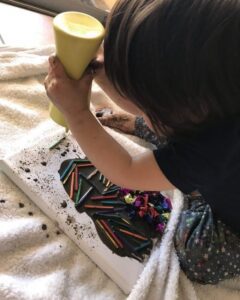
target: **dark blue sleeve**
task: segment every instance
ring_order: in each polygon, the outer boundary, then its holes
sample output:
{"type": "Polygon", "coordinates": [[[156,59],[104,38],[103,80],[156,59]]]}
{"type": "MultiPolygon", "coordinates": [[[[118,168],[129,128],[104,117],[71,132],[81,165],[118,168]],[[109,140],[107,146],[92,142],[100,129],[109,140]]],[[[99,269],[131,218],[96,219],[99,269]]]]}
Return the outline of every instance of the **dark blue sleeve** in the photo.
{"type": "Polygon", "coordinates": [[[154,150],[154,156],[161,170],[166,177],[173,185],[184,193],[188,194],[196,190],[200,192],[204,199],[210,206],[215,217],[220,219],[227,224],[239,232],[239,212],[240,206],[239,195],[240,173],[240,115],[236,118],[226,119],[203,130],[193,136],[181,138],[177,137],[171,139],[166,146],[161,149],[154,150]]]}
{"type": "Polygon", "coordinates": [[[177,142],[175,143],[169,143],[168,145],[161,149],[154,150],[153,153],[158,164],[161,170],[166,177],[173,185],[184,193],[187,194],[197,190],[202,192],[208,185],[214,185],[214,181],[216,177],[215,169],[206,153],[206,149],[204,147],[200,147],[195,143],[191,143],[177,142]]]}

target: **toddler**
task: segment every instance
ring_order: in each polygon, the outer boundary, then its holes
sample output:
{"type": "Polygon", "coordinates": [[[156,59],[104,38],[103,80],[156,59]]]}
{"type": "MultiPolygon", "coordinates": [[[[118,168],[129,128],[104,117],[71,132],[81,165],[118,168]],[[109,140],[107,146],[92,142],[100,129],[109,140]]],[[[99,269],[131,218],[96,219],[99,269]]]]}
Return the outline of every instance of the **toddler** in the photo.
{"type": "Polygon", "coordinates": [[[45,81],[45,85],[48,96],[64,115],[71,130],[84,152],[96,167],[112,182],[123,187],[139,190],[154,190],[161,191],[177,188],[184,194],[185,206],[181,214],[174,241],[181,267],[190,280],[205,284],[215,284],[222,280],[240,275],[240,194],[239,190],[240,178],[240,0],[118,0],[112,10],[107,21],[103,57],[99,56],[88,68],[81,80],[77,81],[68,78],[59,60],[55,57],[51,57],[49,71],[45,81]],[[125,116],[121,113],[100,117],[102,123],[130,132],[147,139],[156,145],[156,150],[147,150],[143,154],[133,157],[105,131],[98,119],[89,110],[89,95],[93,78],[119,106],[128,112],[125,116]]]}

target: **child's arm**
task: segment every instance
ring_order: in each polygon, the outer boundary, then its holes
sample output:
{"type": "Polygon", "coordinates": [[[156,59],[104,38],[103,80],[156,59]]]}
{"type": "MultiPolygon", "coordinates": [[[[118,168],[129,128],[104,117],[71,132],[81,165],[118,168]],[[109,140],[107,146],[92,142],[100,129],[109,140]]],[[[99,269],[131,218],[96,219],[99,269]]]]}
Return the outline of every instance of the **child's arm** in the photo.
{"type": "Polygon", "coordinates": [[[50,68],[49,73],[45,81],[45,85],[48,95],[56,106],[62,111],[73,134],[84,152],[96,167],[110,180],[117,185],[133,189],[148,190],[165,190],[174,188],[170,182],[168,181],[159,168],[151,151],[147,151],[143,154],[133,157],[107,133],[98,121],[92,114],[89,109],[88,97],[91,86],[92,77],[91,74],[87,74],[79,81],[72,80],[67,77],[62,66],[57,59],[50,61],[50,68]]]}
{"type": "Polygon", "coordinates": [[[109,180],[117,185],[133,189],[148,190],[161,190],[172,189],[173,187],[160,170],[151,151],[147,151],[143,154],[131,157],[128,152],[113,139],[103,128],[89,110],[83,112],[74,118],[69,118],[67,120],[73,134],[84,152],[92,162],[109,180]]]}

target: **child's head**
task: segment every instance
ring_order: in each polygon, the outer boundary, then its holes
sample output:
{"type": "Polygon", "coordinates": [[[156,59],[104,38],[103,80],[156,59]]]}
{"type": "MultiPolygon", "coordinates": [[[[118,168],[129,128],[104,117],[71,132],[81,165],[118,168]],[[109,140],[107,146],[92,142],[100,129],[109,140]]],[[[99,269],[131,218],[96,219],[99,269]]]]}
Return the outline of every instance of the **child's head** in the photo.
{"type": "Polygon", "coordinates": [[[175,132],[188,133],[226,117],[239,114],[240,110],[240,0],[118,0],[109,17],[104,47],[105,63],[106,74],[121,94],[129,98],[148,115],[154,126],[160,130],[170,128],[175,132]]]}

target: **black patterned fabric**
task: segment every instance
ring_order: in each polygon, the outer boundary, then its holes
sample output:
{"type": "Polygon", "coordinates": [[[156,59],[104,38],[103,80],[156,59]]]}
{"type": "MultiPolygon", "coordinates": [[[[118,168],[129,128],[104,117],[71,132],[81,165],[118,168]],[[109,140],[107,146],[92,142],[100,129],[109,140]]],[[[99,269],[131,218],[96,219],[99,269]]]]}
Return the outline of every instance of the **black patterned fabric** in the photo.
{"type": "Polygon", "coordinates": [[[182,269],[190,280],[203,284],[216,284],[220,281],[238,276],[240,276],[240,235],[234,233],[223,223],[215,218],[209,205],[204,200],[202,196],[185,196],[186,209],[182,211],[174,239],[176,249],[182,269]]]}

